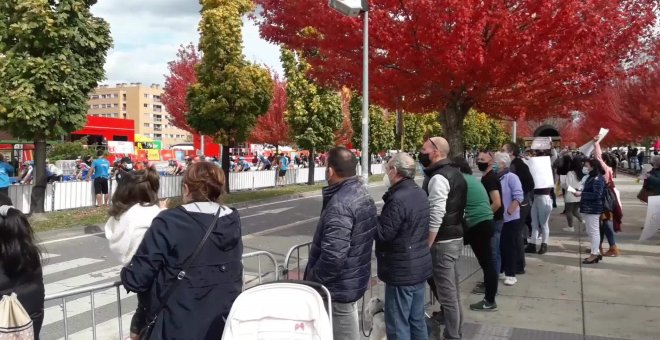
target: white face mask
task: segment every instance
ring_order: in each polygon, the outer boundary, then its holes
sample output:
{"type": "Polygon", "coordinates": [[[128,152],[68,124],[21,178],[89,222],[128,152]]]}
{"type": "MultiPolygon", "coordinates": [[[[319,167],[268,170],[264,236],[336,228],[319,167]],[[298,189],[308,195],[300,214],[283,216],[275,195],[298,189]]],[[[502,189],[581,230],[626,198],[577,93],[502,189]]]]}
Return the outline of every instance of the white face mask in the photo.
{"type": "Polygon", "coordinates": [[[391,183],[388,175],[386,173],[383,178],[383,184],[386,188],[390,188],[391,187],[391,183]]]}
{"type": "Polygon", "coordinates": [[[582,171],[584,175],[589,175],[590,171],[588,167],[584,167],[583,166],[582,171]]]}

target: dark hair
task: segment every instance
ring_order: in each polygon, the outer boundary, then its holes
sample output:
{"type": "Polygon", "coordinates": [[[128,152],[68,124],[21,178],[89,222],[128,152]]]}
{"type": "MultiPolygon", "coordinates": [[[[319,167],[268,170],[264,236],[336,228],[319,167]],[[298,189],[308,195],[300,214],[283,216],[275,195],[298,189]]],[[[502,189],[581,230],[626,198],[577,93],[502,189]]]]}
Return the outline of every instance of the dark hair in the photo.
{"type": "Polygon", "coordinates": [[[451,166],[456,168],[460,170],[461,173],[471,175],[473,174],[472,170],[467,161],[463,157],[459,156],[454,156],[456,157],[451,158],[451,166]]]}
{"type": "Polygon", "coordinates": [[[328,167],[332,168],[337,175],[341,178],[346,178],[355,176],[357,172],[357,164],[358,164],[356,156],[349,150],[344,147],[335,147],[328,152],[328,157],[327,161],[328,167]]]}
{"type": "Polygon", "coordinates": [[[507,150],[510,152],[516,157],[518,157],[520,154],[520,149],[517,144],[516,144],[512,142],[508,142],[503,145],[507,148],[507,150]]]}
{"type": "Polygon", "coordinates": [[[188,167],[184,174],[183,182],[188,188],[189,193],[194,202],[203,202],[210,201],[219,203],[221,196],[224,192],[225,186],[225,176],[223,171],[213,163],[209,162],[198,162],[188,167]]]}
{"type": "Polygon", "coordinates": [[[583,157],[579,156],[575,156],[571,161],[569,171],[574,171],[577,177],[581,181],[584,176],[582,169],[584,162],[585,161],[583,157]]]}
{"type": "Polygon", "coordinates": [[[97,157],[99,157],[104,156],[105,152],[102,150],[98,150],[97,153],[97,157]]]}
{"type": "Polygon", "coordinates": [[[132,171],[125,174],[120,185],[115,192],[112,198],[112,204],[109,211],[109,215],[117,219],[134,205],[139,204],[143,206],[152,206],[159,203],[158,192],[160,185],[159,176],[158,172],[152,169],[144,169],[146,170],[132,171]]]}
{"type": "MultiPolygon", "coordinates": [[[[41,254],[39,249],[35,243],[33,231],[26,216],[21,211],[14,208],[10,208],[5,216],[0,216],[0,251],[0,261],[6,275],[11,279],[15,279],[26,275],[30,276],[36,274],[41,269],[41,254]]],[[[0,205],[12,205],[11,200],[7,195],[0,195],[0,205]]]]}
{"type": "Polygon", "coordinates": [[[594,177],[599,175],[603,175],[606,173],[605,172],[599,160],[592,158],[587,160],[587,162],[591,165],[592,169],[592,170],[589,174],[589,175],[594,177]]]}

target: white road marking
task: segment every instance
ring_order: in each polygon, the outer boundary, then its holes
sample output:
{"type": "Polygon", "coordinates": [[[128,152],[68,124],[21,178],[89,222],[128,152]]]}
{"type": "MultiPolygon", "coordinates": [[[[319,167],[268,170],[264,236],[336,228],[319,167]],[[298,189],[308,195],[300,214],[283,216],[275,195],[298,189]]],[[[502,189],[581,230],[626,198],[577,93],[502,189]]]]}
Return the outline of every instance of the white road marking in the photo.
{"type": "Polygon", "coordinates": [[[70,237],[66,238],[51,240],[38,243],[38,245],[44,245],[62,242],[67,241],[84,238],[106,234],[103,232],[97,232],[99,233],[88,234],[70,237]]]}
{"type": "Polygon", "coordinates": [[[43,274],[44,276],[56,273],[73,269],[80,267],[89,265],[105,261],[101,259],[83,258],[80,258],[72,260],[58,263],[50,265],[43,266],[43,274]]]}
{"type": "Polygon", "coordinates": [[[56,254],[52,254],[43,252],[41,255],[42,260],[46,260],[54,258],[61,256],[62,255],[56,254]]]}
{"type": "MultiPolygon", "coordinates": [[[[118,318],[115,317],[96,326],[96,334],[98,340],[116,340],[119,336],[119,327],[118,318]]],[[[69,335],[68,340],[88,340],[93,338],[92,328],[91,327],[69,335]]],[[[134,311],[122,315],[121,319],[122,321],[122,339],[129,335],[130,328],[130,324],[134,311]]],[[[64,338],[59,339],[63,340],[64,338]]]]}
{"type": "Polygon", "coordinates": [[[46,296],[58,293],[88,285],[111,279],[115,279],[118,277],[123,266],[121,265],[116,266],[88,273],[47,284],[45,287],[46,296]]]}

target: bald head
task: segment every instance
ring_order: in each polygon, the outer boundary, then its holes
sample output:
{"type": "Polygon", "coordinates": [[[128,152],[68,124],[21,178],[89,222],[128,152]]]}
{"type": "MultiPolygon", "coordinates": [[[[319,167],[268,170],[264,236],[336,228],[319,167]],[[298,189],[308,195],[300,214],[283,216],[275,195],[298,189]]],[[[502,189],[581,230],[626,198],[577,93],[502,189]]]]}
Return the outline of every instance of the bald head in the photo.
{"type": "MultiPolygon", "coordinates": [[[[446,139],[441,137],[431,137],[424,143],[422,149],[422,153],[428,155],[428,159],[430,162],[430,164],[433,164],[447,158],[450,150],[449,145],[446,139]]],[[[425,167],[429,167],[426,165],[422,162],[425,167]]]]}
{"type": "Polygon", "coordinates": [[[429,139],[437,150],[446,157],[449,155],[450,149],[449,145],[446,139],[442,137],[432,137],[429,139]]]}

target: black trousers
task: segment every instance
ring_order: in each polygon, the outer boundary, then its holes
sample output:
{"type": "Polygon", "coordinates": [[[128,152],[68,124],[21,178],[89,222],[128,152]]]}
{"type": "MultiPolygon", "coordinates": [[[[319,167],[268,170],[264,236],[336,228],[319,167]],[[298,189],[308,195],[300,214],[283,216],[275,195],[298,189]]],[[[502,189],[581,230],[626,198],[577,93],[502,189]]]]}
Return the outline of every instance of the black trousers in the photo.
{"type": "Polygon", "coordinates": [[[494,220],[486,220],[468,229],[468,235],[469,243],[475,255],[484,274],[485,296],[485,300],[490,303],[494,303],[498,287],[498,274],[493,266],[491,246],[491,240],[494,230],[494,220]]]}
{"type": "Polygon", "coordinates": [[[520,229],[522,225],[521,220],[517,219],[509,222],[505,222],[502,229],[501,238],[502,268],[502,269],[507,277],[515,277],[517,269],[517,261],[520,248],[517,241],[520,237],[521,234],[520,229]]]}

